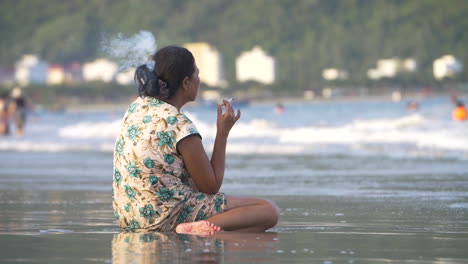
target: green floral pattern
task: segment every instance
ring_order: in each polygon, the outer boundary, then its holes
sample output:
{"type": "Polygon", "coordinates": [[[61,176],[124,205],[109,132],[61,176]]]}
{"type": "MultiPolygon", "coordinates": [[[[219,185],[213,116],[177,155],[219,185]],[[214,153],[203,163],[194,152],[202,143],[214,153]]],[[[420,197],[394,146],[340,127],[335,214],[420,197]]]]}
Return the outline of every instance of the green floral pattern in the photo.
{"type": "Polygon", "coordinates": [[[168,201],[173,198],[174,194],[174,190],[170,190],[165,187],[162,187],[160,191],[155,194],[159,197],[160,197],[161,200],[165,202],[168,201]]]}
{"type": "Polygon", "coordinates": [[[124,154],[123,151],[123,147],[124,141],[120,138],[116,141],[115,150],[115,154],[119,156],[124,154]]]}
{"type": "Polygon", "coordinates": [[[181,173],[179,177],[180,179],[182,184],[188,184],[189,182],[189,180],[187,176],[183,173],[182,174],[181,173]]]}
{"type": "Polygon", "coordinates": [[[128,198],[132,201],[134,201],[136,193],[136,192],[133,188],[128,185],[125,185],[125,192],[128,198]]]}
{"type": "Polygon", "coordinates": [[[131,177],[135,177],[140,178],[140,174],[141,170],[139,169],[138,168],[134,160],[132,163],[127,165],[127,167],[126,167],[129,173],[130,178],[131,177]]]}
{"type": "Polygon", "coordinates": [[[172,125],[176,124],[178,122],[177,117],[173,116],[169,116],[167,119],[167,122],[172,125]]]}
{"type": "Polygon", "coordinates": [[[158,213],[154,210],[152,205],[150,204],[149,204],[145,206],[140,208],[139,210],[140,212],[140,216],[145,218],[150,219],[155,215],[158,213]]]}
{"type": "Polygon", "coordinates": [[[122,176],[118,169],[116,168],[114,171],[114,180],[117,184],[121,184],[122,176]]]}
{"type": "Polygon", "coordinates": [[[175,160],[174,156],[170,154],[165,154],[164,159],[165,162],[169,164],[172,164],[175,160]]]}
{"type": "Polygon", "coordinates": [[[179,214],[177,219],[177,223],[180,223],[178,224],[185,222],[189,216],[190,216],[193,211],[194,208],[192,207],[184,207],[184,208],[179,214]]]}
{"type": "Polygon", "coordinates": [[[204,220],[208,218],[204,212],[205,211],[199,211],[199,212],[196,217],[195,220],[196,221],[204,220]]]}
{"type": "Polygon", "coordinates": [[[158,177],[153,175],[151,176],[149,176],[149,184],[152,185],[158,183],[158,177]]]}
{"type": "Polygon", "coordinates": [[[152,159],[148,157],[148,159],[147,157],[144,161],[144,165],[148,168],[153,168],[155,167],[155,163],[152,159]]]}
{"type": "Polygon", "coordinates": [[[214,208],[217,212],[221,212],[222,211],[221,208],[224,202],[223,198],[222,196],[218,196],[215,200],[215,206],[214,208]]]}
{"type": "Polygon", "coordinates": [[[141,228],[140,224],[137,220],[133,219],[129,222],[129,225],[127,229],[128,231],[135,232],[135,230],[141,228]]]}
{"type": "Polygon", "coordinates": [[[172,147],[173,143],[175,140],[172,134],[172,132],[158,132],[157,134],[159,142],[158,143],[159,146],[162,146],[167,145],[168,147],[172,147]]]}
{"type": "Polygon", "coordinates": [[[142,121],[144,122],[142,123],[148,123],[152,121],[152,116],[148,115],[144,116],[144,117],[142,121]]]}
{"type": "Polygon", "coordinates": [[[205,198],[205,194],[201,193],[197,195],[196,198],[198,200],[203,200],[205,198]]]}
{"type": "Polygon", "coordinates": [[[126,136],[128,137],[133,141],[135,141],[137,136],[141,134],[141,133],[137,125],[133,125],[129,127],[128,127],[126,136]]]}
{"type": "Polygon", "coordinates": [[[158,99],[154,98],[150,98],[148,104],[148,106],[152,106],[159,107],[164,104],[164,102],[158,99]]]}
{"type": "Polygon", "coordinates": [[[190,180],[190,176],[185,167],[182,157],[176,148],[176,143],[190,135],[200,135],[193,122],[175,107],[163,101],[149,97],[138,97],[130,106],[124,117],[116,140],[114,152],[113,189],[113,205],[117,223],[122,229],[134,232],[143,230],[164,232],[173,231],[178,223],[205,219],[225,210],[225,198],[223,193],[212,194],[203,194],[194,189],[190,180]]]}
{"type": "Polygon", "coordinates": [[[137,108],[139,105],[138,103],[133,103],[133,105],[132,103],[128,109],[128,113],[135,113],[137,108]]]}

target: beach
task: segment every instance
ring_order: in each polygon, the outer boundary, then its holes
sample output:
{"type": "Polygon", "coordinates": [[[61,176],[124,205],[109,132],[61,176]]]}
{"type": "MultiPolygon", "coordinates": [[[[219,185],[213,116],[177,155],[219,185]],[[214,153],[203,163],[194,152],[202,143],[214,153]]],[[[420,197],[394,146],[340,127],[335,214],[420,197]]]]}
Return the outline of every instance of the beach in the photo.
{"type": "MultiPolygon", "coordinates": [[[[30,116],[24,137],[8,136],[0,140],[0,263],[299,263],[466,263],[468,259],[468,152],[468,123],[450,120],[451,104],[447,98],[435,97],[420,101],[420,111],[407,111],[404,102],[396,103],[383,100],[368,100],[285,103],[286,111],[280,116],[273,111],[274,103],[253,104],[242,108],[242,117],[230,133],[225,180],[221,191],[231,195],[260,197],[276,201],[280,208],[281,217],[278,226],[266,233],[254,234],[222,233],[209,237],[164,233],[134,234],[121,232],[115,222],[111,204],[112,156],[115,130],[125,110],[119,107],[93,110],[79,110],[56,112],[41,111],[30,116]]],[[[202,134],[204,145],[208,151],[212,148],[215,132],[215,109],[199,105],[184,109],[202,134]]]]}

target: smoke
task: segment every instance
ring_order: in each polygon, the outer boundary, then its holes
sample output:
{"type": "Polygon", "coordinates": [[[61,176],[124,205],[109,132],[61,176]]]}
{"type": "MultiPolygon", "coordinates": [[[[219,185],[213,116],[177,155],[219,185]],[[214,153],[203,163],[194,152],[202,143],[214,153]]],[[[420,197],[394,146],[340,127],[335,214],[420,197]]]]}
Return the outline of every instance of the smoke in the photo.
{"type": "Polygon", "coordinates": [[[132,67],[136,67],[147,62],[147,66],[154,68],[154,63],[148,62],[148,58],[156,52],[157,45],[156,44],[156,40],[152,33],[148,31],[142,31],[130,37],[127,37],[120,33],[113,37],[103,37],[101,44],[101,50],[111,59],[117,62],[119,66],[119,71],[124,71],[132,67]]]}

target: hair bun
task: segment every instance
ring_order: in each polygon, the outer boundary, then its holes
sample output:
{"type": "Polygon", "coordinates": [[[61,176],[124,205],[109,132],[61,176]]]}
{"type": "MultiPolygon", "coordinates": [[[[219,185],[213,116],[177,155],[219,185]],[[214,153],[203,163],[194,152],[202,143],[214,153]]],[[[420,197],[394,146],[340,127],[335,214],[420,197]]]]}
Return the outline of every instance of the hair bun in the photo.
{"type": "Polygon", "coordinates": [[[134,79],[138,84],[139,88],[139,92],[140,96],[142,96],[146,95],[153,89],[154,83],[157,79],[157,77],[153,70],[148,69],[147,65],[143,64],[138,67],[135,72],[134,79]]]}
{"type": "Polygon", "coordinates": [[[167,83],[160,79],[158,79],[158,81],[160,96],[163,98],[168,98],[169,96],[169,91],[167,83]]]}

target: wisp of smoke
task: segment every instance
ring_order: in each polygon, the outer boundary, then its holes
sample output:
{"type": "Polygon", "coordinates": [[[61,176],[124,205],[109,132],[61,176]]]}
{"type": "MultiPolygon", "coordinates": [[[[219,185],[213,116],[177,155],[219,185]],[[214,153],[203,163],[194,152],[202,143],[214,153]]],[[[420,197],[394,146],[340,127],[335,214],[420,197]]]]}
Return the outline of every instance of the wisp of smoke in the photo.
{"type": "Polygon", "coordinates": [[[119,67],[119,71],[124,71],[131,67],[136,67],[146,62],[148,67],[153,67],[155,66],[148,62],[148,57],[154,54],[157,47],[155,38],[151,32],[147,31],[140,31],[140,32],[130,37],[126,37],[121,32],[114,37],[104,37],[101,43],[101,50],[110,58],[118,63],[119,67]]]}

